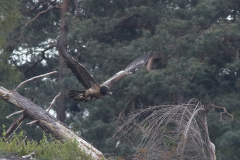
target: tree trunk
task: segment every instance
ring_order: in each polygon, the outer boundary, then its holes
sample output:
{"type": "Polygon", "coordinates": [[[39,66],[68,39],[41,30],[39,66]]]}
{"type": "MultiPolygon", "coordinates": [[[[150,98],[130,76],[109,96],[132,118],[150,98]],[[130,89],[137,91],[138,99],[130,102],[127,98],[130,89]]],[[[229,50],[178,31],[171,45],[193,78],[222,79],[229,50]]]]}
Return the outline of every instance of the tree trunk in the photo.
{"type": "MultiPolygon", "coordinates": [[[[69,6],[69,4],[71,0],[63,0],[61,7],[61,15],[60,22],[59,39],[59,43],[66,47],[67,41],[67,36],[68,28],[66,22],[66,17],[65,15],[67,14],[69,6]]],[[[65,112],[66,110],[65,103],[64,94],[62,94],[59,96],[61,97],[57,99],[57,105],[58,107],[56,109],[57,114],[57,118],[61,121],[64,122],[66,118],[65,112]]],[[[58,66],[59,66],[58,83],[60,90],[61,94],[65,89],[64,88],[63,82],[64,80],[65,74],[64,70],[65,66],[63,58],[62,58],[59,53],[58,66]]]]}
{"type": "Polygon", "coordinates": [[[0,87],[0,96],[3,100],[16,106],[20,109],[24,111],[22,116],[20,117],[29,118],[33,120],[37,122],[34,122],[41,127],[41,128],[47,132],[51,133],[53,135],[57,138],[61,140],[65,139],[70,140],[77,140],[79,144],[79,147],[87,153],[87,154],[92,155],[93,158],[98,160],[102,158],[104,158],[103,154],[86,141],[82,138],[78,136],[72,131],[64,124],[52,116],[46,111],[41,107],[35,104],[28,99],[22,96],[15,90],[11,91],[6,89],[2,87],[0,87]]]}

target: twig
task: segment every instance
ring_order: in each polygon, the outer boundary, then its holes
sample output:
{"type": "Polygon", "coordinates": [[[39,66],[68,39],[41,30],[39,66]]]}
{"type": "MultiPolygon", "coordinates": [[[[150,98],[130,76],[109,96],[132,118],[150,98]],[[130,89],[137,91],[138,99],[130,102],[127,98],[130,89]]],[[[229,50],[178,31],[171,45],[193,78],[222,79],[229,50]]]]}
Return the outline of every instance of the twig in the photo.
{"type": "Polygon", "coordinates": [[[58,97],[59,97],[61,93],[59,93],[59,94],[55,96],[55,97],[52,101],[49,107],[46,111],[49,112],[52,107],[52,106],[55,102],[58,97]]]}
{"type": "Polygon", "coordinates": [[[29,79],[19,84],[14,90],[16,91],[24,84],[35,79],[39,78],[53,74],[58,73],[57,71],[52,71],[54,72],[49,72],[49,73],[37,76],[29,79]]]}
{"type": "Polygon", "coordinates": [[[38,60],[32,65],[23,72],[23,74],[24,74],[34,67],[44,59],[45,59],[45,52],[50,49],[51,49],[56,45],[52,45],[48,47],[42,51],[41,50],[42,57],[38,60]]]}
{"type": "Polygon", "coordinates": [[[41,4],[45,2],[49,2],[51,0],[40,0],[37,4],[33,6],[33,8],[27,10],[22,12],[22,14],[32,11],[38,8],[40,5],[41,4]]]}
{"type": "MultiPolygon", "coordinates": [[[[200,106],[200,107],[193,112],[189,120],[186,125],[182,135],[183,138],[182,139],[178,144],[177,151],[182,154],[183,154],[184,150],[185,150],[185,146],[188,138],[188,133],[191,126],[192,122],[196,115],[197,115],[198,111],[203,110],[204,110],[203,107],[200,106]]],[[[196,109],[198,106],[197,104],[197,106],[196,109]]]]}
{"type": "Polygon", "coordinates": [[[21,157],[23,158],[27,158],[32,157],[35,153],[35,151],[27,155],[21,157]]]}
{"type": "Polygon", "coordinates": [[[71,127],[74,123],[73,121],[69,126],[70,129],[71,127]]]}
{"type": "Polygon", "coordinates": [[[26,135],[22,142],[23,143],[24,143],[27,137],[26,135]]]}
{"type": "Polygon", "coordinates": [[[215,106],[217,105],[211,104],[210,103],[210,107],[214,108],[218,108],[223,109],[223,112],[220,112],[220,121],[222,121],[222,114],[226,113],[226,114],[230,116],[233,121],[234,117],[234,116],[228,112],[227,111],[225,107],[215,106]]]}
{"type": "Polygon", "coordinates": [[[53,6],[45,10],[38,13],[32,20],[28,21],[27,22],[25,26],[25,27],[31,22],[37,19],[41,14],[45,13],[54,8],[60,8],[58,9],[62,8],[58,6],[53,6]]]}
{"type": "Polygon", "coordinates": [[[19,110],[21,111],[17,111],[5,117],[7,118],[7,119],[16,114],[23,113],[25,111],[23,110],[19,110]]]}
{"type": "Polygon", "coordinates": [[[6,140],[7,140],[15,133],[17,129],[21,126],[22,122],[18,125],[18,126],[13,132],[6,140]]]}
{"type": "Polygon", "coordinates": [[[21,122],[23,122],[23,121],[25,118],[24,114],[23,114],[15,120],[10,126],[7,130],[6,133],[5,137],[8,137],[12,131],[12,130],[16,129],[21,122]]]}
{"type": "Polygon", "coordinates": [[[38,120],[34,120],[34,121],[28,123],[25,125],[31,125],[37,122],[38,122],[38,120]]]}

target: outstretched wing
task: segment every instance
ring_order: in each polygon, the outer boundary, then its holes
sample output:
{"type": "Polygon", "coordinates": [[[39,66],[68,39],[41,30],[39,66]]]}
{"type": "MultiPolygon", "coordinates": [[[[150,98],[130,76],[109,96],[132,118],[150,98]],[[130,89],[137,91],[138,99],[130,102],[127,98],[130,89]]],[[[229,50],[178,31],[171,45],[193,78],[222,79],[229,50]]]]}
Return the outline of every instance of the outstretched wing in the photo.
{"type": "Polygon", "coordinates": [[[97,84],[93,78],[88,72],[84,66],[78,62],[77,62],[75,58],[74,58],[66,52],[62,45],[58,43],[56,47],[60,54],[63,58],[66,64],[71,70],[74,75],[75,75],[79,82],[83,85],[85,89],[89,89],[90,88],[94,85],[98,85],[97,84]]]}
{"type": "Polygon", "coordinates": [[[136,59],[123,70],[120,71],[114,75],[112,77],[102,84],[103,85],[108,86],[110,88],[112,85],[113,84],[122,78],[128,75],[133,73],[139,69],[140,68],[144,66],[148,60],[149,56],[151,52],[150,50],[147,54],[145,54],[140,57],[136,59]]]}

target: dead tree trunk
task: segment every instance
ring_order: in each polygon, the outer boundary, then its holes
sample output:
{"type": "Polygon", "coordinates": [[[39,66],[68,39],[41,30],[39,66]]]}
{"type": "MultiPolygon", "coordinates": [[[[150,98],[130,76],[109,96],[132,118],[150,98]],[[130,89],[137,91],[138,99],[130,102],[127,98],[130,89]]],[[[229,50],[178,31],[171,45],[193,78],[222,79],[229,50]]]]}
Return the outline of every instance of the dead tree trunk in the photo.
{"type": "MultiPolygon", "coordinates": [[[[95,159],[100,160],[98,159],[104,158],[103,154],[98,150],[82,138],[78,136],[72,131],[64,124],[51,115],[41,107],[36,104],[35,104],[25,97],[21,96],[23,95],[18,94],[17,90],[21,85],[21,84],[14,90],[9,90],[2,87],[0,87],[0,98],[7,102],[12,104],[19,108],[22,112],[19,111],[15,113],[23,113],[21,114],[23,115],[18,118],[16,124],[15,122],[10,126],[8,130],[12,130],[15,129],[18,122],[22,122],[25,118],[29,118],[33,120],[31,124],[35,123],[41,127],[44,130],[50,133],[56,137],[57,138],[61,140],[67,139],[68,140],[77,140],[80,148],[95,159]]],[[[36,79],[36,77],[21,83],[23,84],[31,80],[36,79]]],[[[42,76],[38,76],[37,78],[41,77],[45,76],[44,75],[42,76]]],[[[15,114],[10,114],[13,115],[15,114]]]]}

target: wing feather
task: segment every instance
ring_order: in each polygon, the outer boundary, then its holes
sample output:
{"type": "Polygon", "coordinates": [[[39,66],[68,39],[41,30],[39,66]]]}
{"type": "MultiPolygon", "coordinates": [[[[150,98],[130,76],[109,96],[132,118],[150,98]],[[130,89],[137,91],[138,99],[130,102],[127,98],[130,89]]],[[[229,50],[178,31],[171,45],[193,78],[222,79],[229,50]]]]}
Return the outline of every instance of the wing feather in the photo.
{"type": "Polygon", "coordinates": [[[140,57],[136,59],[131,63],[123,70],[120,71],[114,75],[102,84],[103,85],[108,86],[110,88],[112,85],[113,84],[121,79],[126,76],[133,73],[139,69],[140,68],[144,66],[148,60],[149,56],[151,52],[150,50],[147,54],[145,54],[140,57]]]}
{"type": "Polygon", "coordinates": [[[74,58],[66,52],[62,45],[58,43],[57,46],[56,46],[60,54],[63,58],[68,68],[70,68],[72,72],[76,77],[81,84],[82,84],[85,89],[89,89],[90,88],[94,85],[98,85],[97,84],[93,78],[82,64],[81,64],[74,58]]]}

